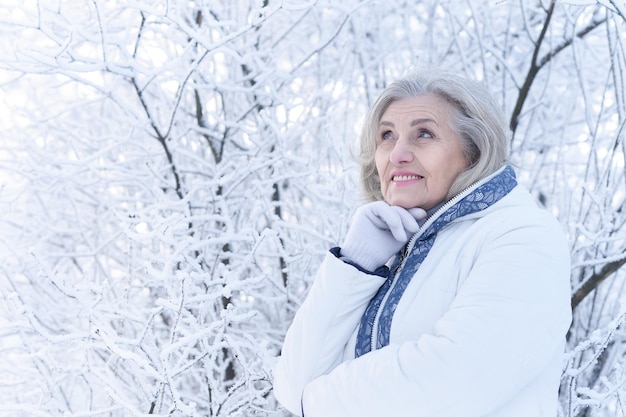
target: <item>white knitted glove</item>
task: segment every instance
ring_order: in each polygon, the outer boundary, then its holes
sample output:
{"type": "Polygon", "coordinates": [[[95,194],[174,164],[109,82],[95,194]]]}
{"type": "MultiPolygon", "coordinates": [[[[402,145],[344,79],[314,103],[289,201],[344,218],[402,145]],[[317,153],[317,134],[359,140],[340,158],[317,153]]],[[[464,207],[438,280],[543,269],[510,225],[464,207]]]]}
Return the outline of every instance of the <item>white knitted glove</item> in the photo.
{"type": "Polygon", "coordinates": [[[398,206],[391,206],[383,201],[377,201],[360,206],[355,213],[345,239],[341,248],[340,254],[368,271],[373,271],[382,266],[407,243],[410,238],[419,228],[418,219],[426,218],[426,211],[420,208],[413,208],[408,210],[398,206]]]}

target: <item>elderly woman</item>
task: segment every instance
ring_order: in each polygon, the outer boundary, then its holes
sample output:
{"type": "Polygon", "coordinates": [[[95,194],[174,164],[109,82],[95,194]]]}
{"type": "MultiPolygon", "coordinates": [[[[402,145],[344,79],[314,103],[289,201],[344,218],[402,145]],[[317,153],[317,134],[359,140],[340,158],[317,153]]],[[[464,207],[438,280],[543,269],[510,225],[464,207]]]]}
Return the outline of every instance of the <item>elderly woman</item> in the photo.
{"type": "Polygon", "coordinates": [[[425,416],[431,417],[518,416],[556,416],[565,335],[571,320],[568,246],[558,222],[547,211],[538,208],[528,191],[517,183],[514,171],[507,163],[508,130],[501,109],[478,83],[442,72],[413,74],[388,86],[367,114],[361,141],[361,183],[370,202],[357,209],[341,248],[330,249],[308,294],[289,329],[275,371],[275,397],[291,412],[308,417],[425,416]]]}

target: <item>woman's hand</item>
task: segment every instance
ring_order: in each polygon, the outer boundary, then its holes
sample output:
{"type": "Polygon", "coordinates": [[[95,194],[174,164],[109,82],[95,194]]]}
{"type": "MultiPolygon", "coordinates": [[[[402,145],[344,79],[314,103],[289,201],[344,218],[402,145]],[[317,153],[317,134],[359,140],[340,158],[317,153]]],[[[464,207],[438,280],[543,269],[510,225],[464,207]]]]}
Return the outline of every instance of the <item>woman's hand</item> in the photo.
{"type": "Polygon", "coordinates": [[[364,205],[357,209],[341,249],[341,255],[367,270],[372,271],[385,264],[393,254],[399,251],[419,228],[418,220],[426,218],[426,211],[420,208],[405,209],[398,206],[391,206],[382,200],[364,205]]]}

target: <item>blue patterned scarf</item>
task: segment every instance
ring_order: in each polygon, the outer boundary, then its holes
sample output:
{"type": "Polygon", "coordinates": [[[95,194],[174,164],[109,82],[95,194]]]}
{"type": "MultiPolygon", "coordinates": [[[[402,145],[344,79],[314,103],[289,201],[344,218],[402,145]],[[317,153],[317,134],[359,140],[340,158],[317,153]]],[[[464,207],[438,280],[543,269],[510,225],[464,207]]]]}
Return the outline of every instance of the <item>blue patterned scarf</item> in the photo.
{"type": "MultiPolygon", "coordinates": [[[[392,319],[396,308],[406,288],[433,246],[438,231],[455,219],[483,210],[495,203],[510,192],[517,184],[516,178],[513,168],[507,165],[492,176],[461,193],[444,205],[422,226],[408,256],[403,256],[403,251],[397,255],[390,269],[387,279],[370,302],[362,317],[358,331],[354,356],[358,357],[371,351],[373,342],[372,333],[376,324],[376,350],[389,344],[389,337],[392,319]],[[405,258],[405,265],[400,269],[405,258]],[[375,325],[377,315],[379,319],[375,325]]],[[[409,250],[410,244],[404,250],[409,250]]]]}

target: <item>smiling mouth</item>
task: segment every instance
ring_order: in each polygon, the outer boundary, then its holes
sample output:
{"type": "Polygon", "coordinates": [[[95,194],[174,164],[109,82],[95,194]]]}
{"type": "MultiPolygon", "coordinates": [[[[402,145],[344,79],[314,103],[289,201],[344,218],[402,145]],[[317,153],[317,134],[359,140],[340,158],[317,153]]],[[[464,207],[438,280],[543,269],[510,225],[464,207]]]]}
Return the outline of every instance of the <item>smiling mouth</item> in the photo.
{"type": "Polygon", "coordinates": [[[417,175],[397,175],[392,177],[392,181],[396,182],[409,181],[423,179],[424,177],[417,175]]]}

